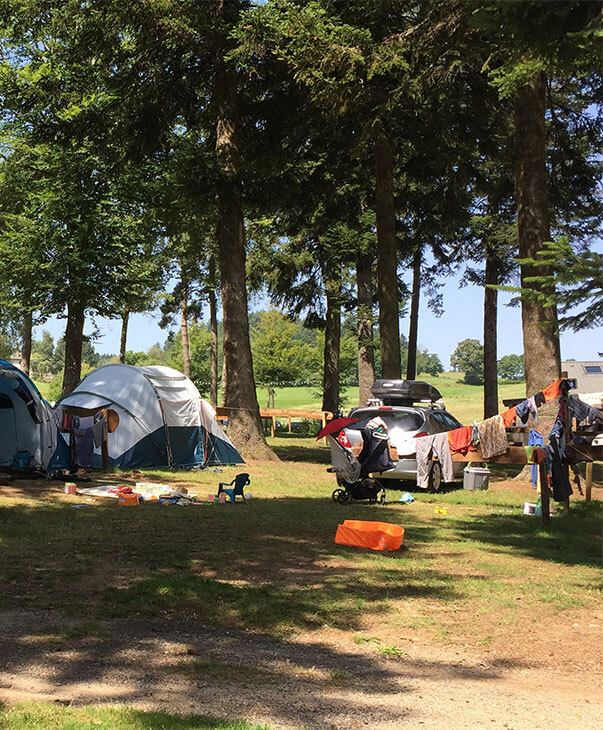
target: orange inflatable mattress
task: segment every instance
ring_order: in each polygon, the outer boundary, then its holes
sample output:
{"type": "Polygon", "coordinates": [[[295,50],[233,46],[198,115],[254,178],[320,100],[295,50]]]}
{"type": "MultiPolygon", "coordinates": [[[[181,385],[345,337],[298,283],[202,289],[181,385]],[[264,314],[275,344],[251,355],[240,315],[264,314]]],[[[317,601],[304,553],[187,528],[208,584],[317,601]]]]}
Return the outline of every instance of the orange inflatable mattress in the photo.
{"type": "Polygon", "coordinates": [[[338,527],[335,538],[335,543],[361,547],[381,551],[393,551],[400,549],[404,534],[404,528],[400,526],[389,523],[374,521],[346,520],[338,527]]]}

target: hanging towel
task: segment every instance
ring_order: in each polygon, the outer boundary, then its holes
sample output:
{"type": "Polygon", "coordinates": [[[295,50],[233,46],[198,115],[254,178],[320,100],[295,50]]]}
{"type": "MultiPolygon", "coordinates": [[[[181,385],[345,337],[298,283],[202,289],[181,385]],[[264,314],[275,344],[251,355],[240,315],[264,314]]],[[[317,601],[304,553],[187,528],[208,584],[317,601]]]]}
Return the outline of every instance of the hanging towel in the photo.
{"type": "Polygon", "coordinates": [[[498,414],[478,424],[477,426],[480,442],[482,457],[485,461],[489,458],[507,452],[508,444],[505,428],[502,417],[498,414]]]}
{"type": "Polygon", "coordinates": [[[468,452],[471,446],[472,426],[463,426],[463,427],[456,429],[447,432],[451,453],[460,453],[464,455],[468,452]]]}
{"type": "Polygon", "coordinates": [[[453,468],[447,432],[418,438],[416,440],[417,482],[417,486],[423,489],[428,489],[430,469],[432,459],[432,455],[437,457],[440,463],[444,482],[449,482],[453,480],[453,468]]]}

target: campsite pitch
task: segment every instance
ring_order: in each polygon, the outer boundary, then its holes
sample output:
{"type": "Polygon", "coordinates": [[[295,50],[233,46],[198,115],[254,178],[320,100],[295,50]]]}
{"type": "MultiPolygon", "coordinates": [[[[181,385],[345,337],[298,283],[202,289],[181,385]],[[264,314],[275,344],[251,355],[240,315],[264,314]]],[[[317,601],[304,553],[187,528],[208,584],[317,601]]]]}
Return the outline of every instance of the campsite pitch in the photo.
{"type": "MultiPolygon", "coordinates": [[[[484,493],[450,490],[441,496],[415,493],[416,503],[341,507],[330,500],[334,479],[325,472],[325,450],[302,439],[288,440],[297,450],[295,463],[250,464],[252,500],[245,505],[119,507],[115,500],[97,499],[86,509],[73,509],[83,499],[50,482],[17,481],[0,488],[3,562],[0,568],[0,701],[9,704],[33,699],[74,704],[56,711],[56,727],[91,727],[85,705],[116,703],[140,710],[214,717],[223,729],[238,721],[278,727],[329,728],[424,726],[516,728],[594,726],[600,713],[596,693],[601,674],[601,613],[598,601],[600,554],[600,502],[575,502],[571,517],[555,516],[551,533],[542,533],[538,519],[522,515],[522,504],[533,495],[529,484],[498,480],[484,493]],[[335,529],[343,519],[375,519],[405,526],[403,550],[382,555],[334,544],[335,529]],[[448,508],[447,515],[433,513],[436,506],[448,508]]],[[[188,487],[202,496],[217,492],[218,481],[231,481],[238,469],[215,472],[147,471],[143,478],[188,487]]],[[[114,483],[134,483],[141,475],[111,473],[114,483]]],[[[0,728],[14,728],[18,711],[0,717],[0,728]]]]}

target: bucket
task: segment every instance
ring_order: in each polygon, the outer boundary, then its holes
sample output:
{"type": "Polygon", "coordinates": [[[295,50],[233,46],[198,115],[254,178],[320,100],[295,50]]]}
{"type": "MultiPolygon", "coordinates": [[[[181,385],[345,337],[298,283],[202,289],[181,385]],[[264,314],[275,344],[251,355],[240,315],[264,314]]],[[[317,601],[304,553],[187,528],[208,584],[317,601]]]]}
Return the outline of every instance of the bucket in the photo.
{"type": "Polygon", "coordinates": [[[490,470],[486,468],[470,467],[464,471],[463,482],[463,488],[467,490],[487,490],[489,484],[490,470]]]}

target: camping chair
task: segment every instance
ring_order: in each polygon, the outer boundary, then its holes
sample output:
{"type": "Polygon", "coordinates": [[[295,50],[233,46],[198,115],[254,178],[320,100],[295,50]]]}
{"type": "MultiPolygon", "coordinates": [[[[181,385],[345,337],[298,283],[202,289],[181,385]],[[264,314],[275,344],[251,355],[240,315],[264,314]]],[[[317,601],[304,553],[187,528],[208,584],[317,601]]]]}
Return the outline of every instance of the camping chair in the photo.
{"type": "Polygon", "coordinates": [[[231,503],[235,503],[235,497],[238,495],[242,496],[244,504],[246,500],[244,493],[244,487],[250,484],[250,479],[248,473],[237,474],[234,480],[229,483],[219,483],[218,495],[222,492],[226,493],[230,499],[231,503]],[[234,486],[234,488],[227,488],[234,486]]]}

